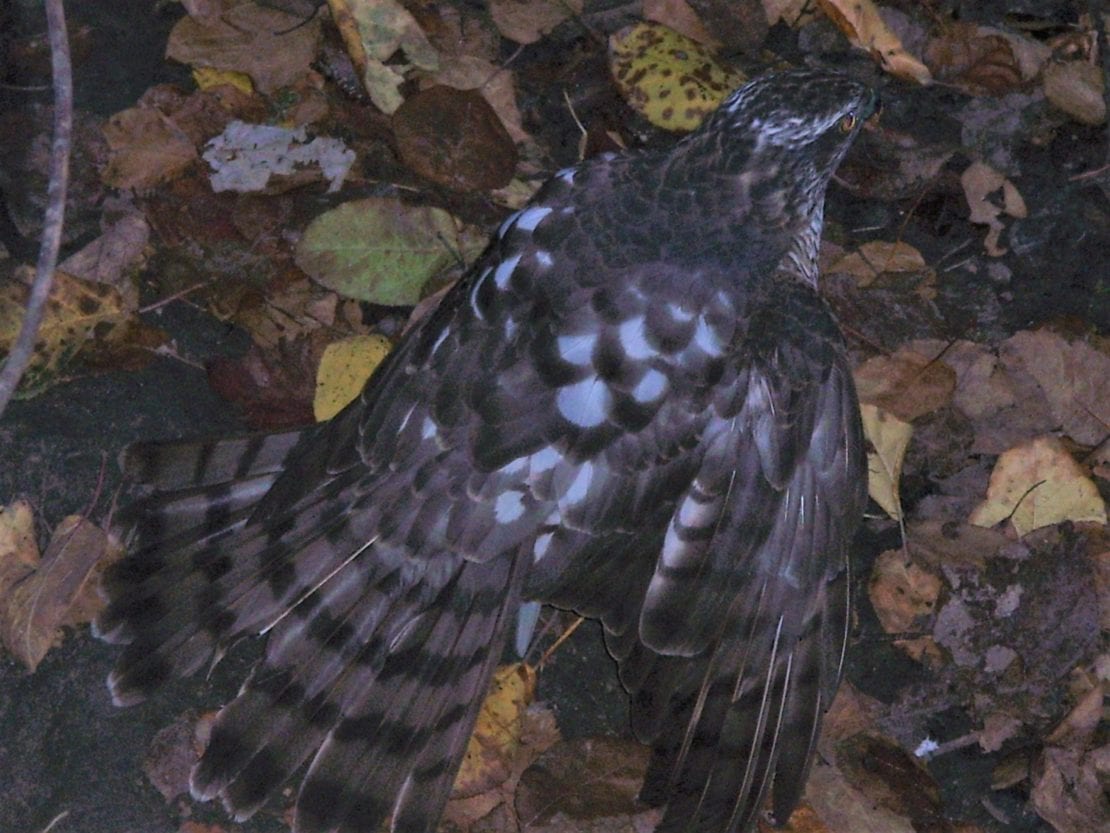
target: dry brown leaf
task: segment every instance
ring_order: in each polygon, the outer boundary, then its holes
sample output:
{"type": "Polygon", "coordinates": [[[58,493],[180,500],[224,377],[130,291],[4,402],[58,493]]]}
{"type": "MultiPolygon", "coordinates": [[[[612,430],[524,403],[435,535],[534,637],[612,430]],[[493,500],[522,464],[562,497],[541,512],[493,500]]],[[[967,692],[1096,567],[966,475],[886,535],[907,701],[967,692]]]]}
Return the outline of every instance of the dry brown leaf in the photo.
{"type": "Polygon", "coordinates": [[[1061,63],[1049,63],[1044,70],[1043,84],[1046,97],[1052,105],[1077,121],[1090,125],[1099,125],[1106,121],[1107,110],[1104,95],[1104,79],[1101,69],[1096,65],[1083,61],[1070,61],[1061,63]]]}
{"type": "Polygon", "coordinates": [[[946,406],[951,400],[957,381],[955,371],[942,361],[918,353],[904,347],[891,356],[876,356],[866,361],[853,372],[860,401],[875,405],[903,421],[908,422],[946,406]]]}
{"type": "Polygon", "coordinates": [[[102,173],[102,179],[107,184],[120,189],[147,189],[180,175],[198,156],[193,142],[171,119],[155,109],[144,107],[135,107],[117,113],[110,118],[102,129],[109,146],[109,161],[102,173]]]}
{"type": "Polygon", "coordinates": [[[832,264],[828,271],[849,274],[855,277],[860,287],[865,287],[873,283],[880,274],[891,272],[916,272],[926,268],[925,260],[917,249],[901,241],[871,241],[860,246],[856,252],[849,253],[832,264]]]}
{"type": "Polygon", "coordinates": [[[321,31],[319,18],[304,20],[295,15],[254,3],[229,3],[225,4],[218,16],[184,17],[171,30],[166,49],[167,57],[190,66],[242,72],[250,76],[256,87],[263,93],[270,93],[292,84],[308,72],[315,57],[321,31]]]}
{"type": "Polygon", "coordinates": [[[1000,218],[1002,214],[1019,219],[1027,217],[1027,209],[1020,193],[1011,181],[986,163],[975,161],[961,175],[960,179],[970,211],[970,222],[986,225],[990,228],[983,244],[988,254],[996,257],[1005,254],[1007,249],[999,245],[999,241],[1004,225],[1000,218]],[[1001,204],[993,197],[998,191],[1001,195],[1001,204]]]}
{"type": "MultiPolygon", "coordinates": [[[[12,566],[0,571],[0,575],[11,582],[0,589],[4,604],[0,614],[0,640],[10,653],[32,671],[56,642],[60,628],[90,621],[102,605],[91,577],[108,550],[108,540],[101,529],[80,516],[70,516],[59,522],[41,560],[20,577],[12,566]]],[[[0,550],[0,559],[24,568],[31,551],[16,549],[5,554],[0,550]]],[[[14,542],[25,541],[26,528],[22,526],[12,533],[14,542]]],[[[19,522],[27,520],[26,510],[16,506],[13,521],[19,522]]]]}
{"type": "Polygon", "coordinates": [[[975,25],[958,23],[947,28],[942,36],[932,39],[926,47],[924,58],[934,76],[974,94],[1002,95],[1018,88],[1023,80],[1023,75],[1010,41],[999,33],[975,25]]]}
{"type": "Polygon", "coordinates": [[[854,45],[866,50],[879,60],[885,70],[905,80],[927,85],[931,80],[930,72],[920,61],[906,50],[898,37],[884,22],[876,5],[870,0],[818,0],[818,5],[854,45]]]}
{"type": "Polygon", "coordinates": [[[530,44],[539,40],[565,20],[575,14],[581,14],[583,9],[583,0],[489,0],[488,6],[490,14],[499,31],[507,38],[520,44],[530,44]]]}
{"type": "Polygon", "coordinates": [[[519,143],[532,139],[523,126],[522,115],[517,104],[513,73],[483,58],[469,55],[460,55],[443,61],[439,70],[430,76],[436,83],[459,90],[477,90],[495,112],[514,143],[519,143]]]}
{"type": "Polygon", "coordinates": [[[644,0],[642,7],[642,15],[644,19],[659,23],[697,42],[715,49],[720,48],[721,43],[706,27],[696,13],[685,0],[644,0]]]}
{"type": "Polygon", "coordinates": [[[805,800],[817,815],[829,828],[837,833],[915,833],[916,829],[910,819],[876,802],[868,795],[851,785],[836,767],[829,766],[819,760],[814,763],[806,785],[805,800]]]}
{"type": "Polygon", "coordinates": [[[1040,759],[1030,798],[1035,811],[1058,833],[1087,833],[1106,830],[1106,821],[1110,816],[1110,799],[1102,785],[1110,775],[1110,743],[1099,748],[1087,751],[1050,746],[1045,749],[1040,759]]]}
{"type": "Polygon", "coordinates": [[[1046,328],[1034,331],[1019,331],[1000,347],[1001,359],[1007,367],[1019,366],[1036,380],[1050,409],[1054,422],[1063,433],[1078,443],[1094,446],[1103,441],[1110,430],[1110,355],[1094,341],[1082,339],[1070,342],[1063,336],[1046,328]]]}
{"type": "Polygon", "coordinates": [[[899,493],[899,482],[906,449],[913,432],[911,425],[871,404],[861,404],[861,411],[865,435],[871,446],[867,453],[868,469],[868,488],[870,496],[894,519],[900,519],[902,515],[899,493]]]}
{"type": "Polygon", "coordinates": [[[516,795],[516,805],[521,825],[532,831],[628,829],[631,819],[659,811],[651,811],[637,800],[651,751],[634,741],[610,737],[579,739],[557,743],[535,761],[523,774],[516,795]]]}
{"type": "Polygon", "coordinates": [[[517,163],[517,151],[512,139],[494,110],[477,90],[460,90],[445,86],[435,86],[423,90],[408,98],[393,115],[392,124],[399,154],[404,163],[419,174],[439,184],[460,192],[484,191],[505,186],[510,182],[517,163]]]}
{"type": "Polygon", "coordinates": [[[910,558],[902,550],[887,550],[879,555],[873,567],[869,587],[869,598],[884,630],[888,633],[904,633],[910,631],[928,629],[928,619],[935,614],[938,599],[943,586],[941,578],[923,565],[910,558]]]}
{"type": "Polygon", "coordinates": [[[1018,534],[1023,535],[1035,529],[1065,521],[1107,523],[1106,508],[1097,488],[1068,452],[1061,441],[1054,437],[1039,437],[1002,454],[992,472],[987,497],[972,513],[969,522],[978,526],[989,527],[1009,518],[1018,534]]]}

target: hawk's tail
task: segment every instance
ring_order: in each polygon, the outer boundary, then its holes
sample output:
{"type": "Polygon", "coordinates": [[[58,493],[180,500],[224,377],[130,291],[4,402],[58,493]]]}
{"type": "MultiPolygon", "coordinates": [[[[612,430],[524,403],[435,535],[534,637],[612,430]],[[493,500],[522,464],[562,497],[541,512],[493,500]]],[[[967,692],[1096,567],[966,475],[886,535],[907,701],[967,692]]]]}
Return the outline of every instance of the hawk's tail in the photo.
{"type": "Polygon", "coordinates": [[[296,432],[249,439],[136,447],[128,454],[127,469],[147,492],[120,520],[134,530],[137,547],[104,576],[110,603],[95,625],[100,636],[127,646],[109,680],[115,700],[120,704],[138,702],[168,677],[191,673],[216,658],[229,641],[242,634],[269,632],[265,658],[235,699],[219,713],[208,750],[193,774],[193,792],[202,799],[220,796],[236,818],[247,818],[306,761],[312,761],[298,800],[297,831],[373,831],[391,814],[396,831],[432,830],[444,806],[519,599],[523,571],[512,556],[471,563],[452,553],[422,553],[420,559],[376,540],[374,509],[349,512],[357,495],[373,503],[373,490],[343,471],[278,515],[258,508],[280,473],[296,463],[291,453],[300,438],[296,432]]]}

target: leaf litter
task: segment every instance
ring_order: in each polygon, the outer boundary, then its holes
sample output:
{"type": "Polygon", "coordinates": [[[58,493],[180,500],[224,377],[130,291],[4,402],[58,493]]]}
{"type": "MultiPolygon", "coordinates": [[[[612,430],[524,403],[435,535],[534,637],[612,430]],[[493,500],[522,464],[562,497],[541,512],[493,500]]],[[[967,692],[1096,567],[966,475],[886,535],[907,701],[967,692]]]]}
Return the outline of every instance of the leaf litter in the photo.
{"type": "MultiPolygon", "coordinates": [[[[854,684],[884,689],[850,672],[833,708],[804,806],[790,823],[798,830],[1002,829],[1021,813],[1034,812],[1058,831],[1092,830],[1108,817],[1103,785],[1110,769],[1101,708],[1110,673],[1104,637],[1110,622],[1110,562],[1104,499],[1110,494],[1110,355],[1104,322],[1040,321],[1036,328],[999,327],[979,304],[975,280],[1014,293],[1015,247],[1027,258],[1040,195],[1014,157],[1015,135],[1036,147],[1106,120],[1091,19],[1045,36],[1001,21],[972,24],[870,4],[768,2],[756,6],[770,26],[794,27],[813,43],[854,43],[897,81],[890,121],[869,128],[840,173],[841,185],[858,199],[897,205],[903,219],[870,238],[830,221],[822,253],[825,277],[856,357],[872,452],[871,494],[882,508],[867,526],[892,544],[867,561],[856,642],[865,647],[873,626],[913,672],[874,698],[854,684]],[[950,804],[944,765],[955,749],[994,763],[975,816],[950,804]],[[958,91],[968,106],[939,112],[956,126],[941,136],[938,119],[899,112],[897,97],[933,78],[958,91]]],[[[176,298],[243,327],[253,342],[246,356],[209,365],[211,385],[235,401],[252,426],[277,427],[309,420],[318,387],[332,388],[322,361],[360,343],[375,358],[338,360],[368,371],[419,301],[423,310],[482,245],[483,233],[546,174],[568,163],[566,136],[609,137],[634,146],[652,123],[687,130],[756,63],[730,62],[727,29],[711,26],[710,4],[650,3],[652,24],[611,18],[587,4],[497,2],[486,13],[444,2],[329,2],[328,13],[304,19],[258,3],[193,4],[172,33],[167,55],[193,69],[197,91],[158,87],[104,123],[99,180],[77,192],[105,215],[103,232],[59,281],[58,320],[42,336],[43,370],[26,385],[26,396],[102,362],[113,337],[148,353],[165,337],[127,329],[139,314],[135,272],[157,266],[146,303],[176,298]],[[363,103],[342,95],[319,60],[323,42],[348,54],[363,103]],[[448,142],[428,113],[412,116],[423,97],[435,111],[448,100],[471,101],[456,120],[469,126],[448,142]],[[202,160],[207,148],[220,172],[245,193],[215,193],[202,160]],[[130,209],[107,208],[104,188],[133,191],[130,209]],[[691,91],[697,107],[667,111],[667,99],[691,91]]],[[[593,737],[560,742],[552,715],[516,685],[524,667],[509,667],[483,718],[489,731],[449,817],[459,829],[640,829],[653,817],[634,801],[644,752],[627,741],[593,737]]],[[[1,634],[29,665],[39,661],[65,624],[87,619],[83,591],[104,546],[84,521],[66,520],[40,563],[19,504],[0,514],[24,519],[7,535],[0,575],[11,590],[1,634]]],[[[17,320],[19,290],[0,300],[0,321],[17,320]]],[[[360,385],[349,378],[329,394],[334,410],[360,385]]],[[[195,743],[187,731],[167,745],[195,743]]]]}

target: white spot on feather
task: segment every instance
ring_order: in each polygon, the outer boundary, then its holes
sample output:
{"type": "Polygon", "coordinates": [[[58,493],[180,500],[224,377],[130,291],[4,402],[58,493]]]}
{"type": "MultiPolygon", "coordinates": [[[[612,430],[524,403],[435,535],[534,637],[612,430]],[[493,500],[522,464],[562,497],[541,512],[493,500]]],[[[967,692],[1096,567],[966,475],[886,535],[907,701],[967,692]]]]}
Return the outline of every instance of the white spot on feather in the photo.
{"type": "Polygon", "coordinates": [[[422,425],[421,438],[426,440],[436,436],[438,429],[434,421],[429,417],[425,417],[424,421],[422,425]]]}
{"type": "Polygon", "coordinates": [[[673,568],[678,567],[686,554],[686,543],[680,539],[676,530],[673,521],[668,527],[665,537],[661,555],[661,561],[666,567],[673,568]]]}
{"type": "Polygon", "coordinates": [[[494,517],[497,522],[503,524],[511,523],[519,519],[526,512],[522,494],[517,491],[507,491],[500,494],[497,498],[494,505],[494,517]]]}
{"type": "Polygon", "coordinates": [[[685,309],[679,305],[674,303],[667,303],[667,309],[669,314],[675,321],[684,322],[690,321],[694,316],[693,312],[685,309]]]}
{"type": "Polygon", "coordinates": [[[475,314],[480,320],[484,320],[485,317],[478,304],[478,294],[482,285],[489,276],[492,270],[488,266],[478,277],[474,282],[469,294],[469,302],[471,307],[475,314]]]}
{"type": "Polygon", "coordinates": [[[651,367],[632,390],[632,397],[639,403],[645,403],[656,400],[667,388],[667,377],[659,371],[651,367]]]}
{"type": "Polygon", "coordinates": [[[552,446],[547,446],[533,453],[528,459],[530,466],[529,473],[533,476],[543,473],[552,469],[563,459],[562,455],[552,446]]]}
{"type": "Polygon", "coordinates": [[[538,562],[547,555],[551,543],[554,535],[554,532],[546,532],[537,537],[533,549],[533,554],[534,562],[538,562]]]}
{"type": "Polygon", "coordinates": [[[562,499],[559,505],[577,504],[583,501],[587,497],[592,480],[594,469],[593,463],[585,462],[580,467],[562,499]]]}
{"type": "Polygon", "coordinates": [[[557,336],[557,349],[560,356],[564,361],[578,365],[586,365],[590,363],[593,351],[597,341],[597,333],[590,333],[583,335],[557,336]]]}
{"type": "Polygon", "coordinates": [[[494,275],[494,280],[495,284],[499,289],[504,290],[507,285],[512,274],[521,259],[521,255],[517,254],[501,262],[496,268],[494,275]]]}
{"type": "Polygon", "coordinates": [[[637,316],[622,323],[618,329],[618,335],[622,348],[627,356],[634,360],[643,360],[654,356],[658,353],[647,341],[645,329],[645,321],[643,316],[637,316]]]}
{"type": "Polygon", "coordinates": [[[584,428],[590,428],[598,426],[607,418],[611,396],[607,386],[593,374],[582,381],[561,388],[556,397],[556,406],[561,415],[575,425],[584,428]]]}
{"type": "Polygon", "coordinates": [[[706,354],[714,357],[721,356],[724,352],[722,343],[715,332],[708,324],[704,316],[700,316],[695,329],[694,338],[694,343],[706,354]]]}
{"type": "Polygon", "coordinates": [[[520,215],[515,227],[519,230],[530,232],[535,230],[539,223],[552,212],[553,208],[545,206],[534,206],[524,210],[520,215]]]}
{"type": "Polygon", "coordinates": [[[548,269],[553,265],[554,261],[553,257],[550,252],[543,250],[539,250],[535,252],[534,257],[537,263],[541,268],[548,269]]]}
{"type": "Polygon", "coordinates": [[[521,211],[517,211],[507,217],[498,228],[497,234],[499,239],[503,238],[517,221],[522,213],[521,211]]]}
{"type": "Polygon", "coordinates": [[[557,172],[556,177],[563,182],[569,185],[573,185],[576,174],[576,169],[572,167],[568,167],[557,172]]]}

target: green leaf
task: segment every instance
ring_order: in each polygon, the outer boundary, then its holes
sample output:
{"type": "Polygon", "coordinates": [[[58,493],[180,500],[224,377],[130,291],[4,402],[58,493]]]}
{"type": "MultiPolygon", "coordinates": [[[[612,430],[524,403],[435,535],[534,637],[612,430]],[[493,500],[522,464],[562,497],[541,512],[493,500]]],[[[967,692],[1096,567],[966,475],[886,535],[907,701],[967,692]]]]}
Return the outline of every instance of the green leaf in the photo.
{"type": "Polygon", "coordinates": [[[430,279],[456,259],[454,252],[459,235],[457,220],[450,214],[439,208],[408,206],[396,199],[374,197],[346,203],[316,218],[306,230],[297,248],[295,259],[298,266],[314,280],[344,296],[383,305],[412,305],[421,299],[421,290],[430,279]]]}

